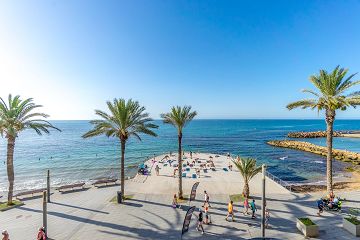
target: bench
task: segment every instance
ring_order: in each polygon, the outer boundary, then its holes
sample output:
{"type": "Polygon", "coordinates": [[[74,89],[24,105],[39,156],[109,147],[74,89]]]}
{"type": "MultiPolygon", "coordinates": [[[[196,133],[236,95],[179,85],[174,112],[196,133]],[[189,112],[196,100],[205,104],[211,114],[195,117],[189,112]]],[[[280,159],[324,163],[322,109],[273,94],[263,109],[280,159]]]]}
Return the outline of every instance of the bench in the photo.
{"type": "Polygon", "coordinates": [[[116,185],[117,179],[102,179],[100,180],[99,180],[93,183],[94,186],[105,184],[106,187],[107,185],[110,184],[116,185]]]}
{"type": "Polygon", "coordinates": [[[58,190],[60,192],[68,190],[74,190],[74,188],[79,188],[84,189],[84,187],[85,183],[83,182],[79,183],[66,185],[61,186],[55,189],[58,190]]]}
{"type": "Polygon", "coordinates": [[[13,196],[18,199],[20,197],[22,197],[28,195],[34,196],[34,194],[38,194],[41,193],[41,194],[48,189],[44,188],[40,188],[42,189],[38,189],[27,191],[21,192],[13,196]]]}

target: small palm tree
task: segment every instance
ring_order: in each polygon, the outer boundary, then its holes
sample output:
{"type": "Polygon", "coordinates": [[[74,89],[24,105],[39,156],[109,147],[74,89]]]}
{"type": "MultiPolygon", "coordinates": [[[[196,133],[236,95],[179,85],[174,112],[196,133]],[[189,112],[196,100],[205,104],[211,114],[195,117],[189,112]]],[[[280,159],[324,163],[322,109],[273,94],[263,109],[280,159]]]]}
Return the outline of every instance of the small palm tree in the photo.
{"type": "Polygon", "coordinates": [[[164,123],[173,125],[177,129],[178,133],[178,160],[179,184],[179,190],[178,195],[181,200],[183,198],[182,183],[182,146],[183,128],[197,115],[197,111],[191,111],[191,106],[183,106],[185,107],[175,106],[177,107],[172,107],[171,112],[167,113],[161,114],[161,118],[162,118],[164,123]]]}
{"type": "Polygon", "coordinates": [[[8,199],[7,204],[12,205],[14,182],[14,167],[13,163],[14,157],[15,142],[16,138],[20,132],[27,129],[31,129],[35,130],[37,134],[42,135],[42,133],[49,133],[49,129],[53,129],[60,130],[47,121],[41,118],[46,118],[49,116],[43,113],[33,112],[38,108],[43,106],[37,105],[33,103],[33,99],[29,98],[25,100],[21,100],[18,95],[13,98],[11,94],[8,97],[8,102],[6,103],[4,99],[0,98],[0,129],[1,135],[7,137],[7,172],[9,184],[8,193],[8,199]]]}
{"type": "Polygon", "coordinates": [[[87,138],[105,134],[108,137],[116,137],[119,139],[121,147],[121,169],[120,173],[121,179],[121,191],[124,197],[125,195],[124,189],[125,179],[124,167],[125,161],[125,146],[128,139],[132,136],[141,141],[139,134],[145,134],[153,136],[157,136],[157,134],[151,130],[159,127],[152,123],[153,119],[149,118],[149,114],[145,112],[145,107],[140,106],[138,102],[131,99],[127,101],[123,99],[118,99],[114,98],[113,102],[108,101],[107,104],[110,114],[104,112],[100,110],[95,110],[96,115],[100,116],[102,120],[93,120],[89,122],[95,127],[83,135],[82,138],[87,138]]]}
{"type": "Polygon", "coordinates": [[[249,184],[250,180],[257,174],[262,171],[262,166],[256,166],[256,159],[252,158],[240,158],[239,155],[235,161],[233,161],[234,164],[237,168],[242,176],[244,180],[243,196],[245,197],[249,197],[250,193],[249,184]]]}
{"type": "Polygon", "coordinates": [[[360,90],[349,94],[345,93],[352,87],[360,83],[360,81],[350,81],[357,74],[352,74],[349,76],[345,77],[349,69],[340,68],[338,65],[331,73],[321,69],[319,74],[310,76],[311,83],[317,88],[318,92],[304,89],[303,92],[309,93],[313,95],[314,99],[305,99],[288,104],[287,107],[290,110],[297,108],[307,109],[305,108],[317,109],[318,111],[325,110],[325,118],[327,129],[327,192],[329,193],[333,190],[332,171],[332,156],[333,134],[333,123],[334,123],[337,110],[345,110],[349,107],[355,107],[360,104],[360,90]]]}

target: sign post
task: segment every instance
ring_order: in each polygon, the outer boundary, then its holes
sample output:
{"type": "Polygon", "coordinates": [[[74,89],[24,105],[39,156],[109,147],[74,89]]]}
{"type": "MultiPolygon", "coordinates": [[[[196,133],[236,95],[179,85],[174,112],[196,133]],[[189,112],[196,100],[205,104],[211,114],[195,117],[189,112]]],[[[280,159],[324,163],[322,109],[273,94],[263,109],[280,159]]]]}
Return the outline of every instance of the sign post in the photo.
{"type": "Polygon", "coordinates": [[[188,232],[190,223],[191,221],[192,215],[195,210],[195,206],[193,206],[189,208],[186,214],[184,219],[182,231],[181,236],[181,240],[182,238],[183,234],[187,232],[188,232]]]}
{"type": "Polygon", "coordinates": [[[50,190],[50,170],[47,170],[47,201],[48,203],[52,202],[50,200],[50,193],[51,195],[50,190]]]}
{"type": "Polygon", "coordinates": [[[264,163],[262,166],[262,212],[261,216],[262,216],[261,226],[262,234],[262,238],[265,239],[265,210],[266,204],[265,189],[265,185],[266,167],[264,163]]]}
{"type": "Polygon", "coordinates": [[[44,191],[43,194],[43,213],[42,211],[43,215],[43,226],[45,230],[45,233],[48,234],[47,221],[47,200],[46,202],[47,195],[47,191],[44,191]]]}

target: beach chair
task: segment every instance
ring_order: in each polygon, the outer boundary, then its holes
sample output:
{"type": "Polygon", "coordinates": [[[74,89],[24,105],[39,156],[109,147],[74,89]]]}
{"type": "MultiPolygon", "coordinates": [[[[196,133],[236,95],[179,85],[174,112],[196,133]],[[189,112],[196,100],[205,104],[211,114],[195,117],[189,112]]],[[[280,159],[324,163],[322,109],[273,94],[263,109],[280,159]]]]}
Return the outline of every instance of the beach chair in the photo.
{"type": "Polygon", "coordinates": [[[165,162],[164,167],[168,166],[167,162],[166,164],[165,162]]]}
{"type": "Polygon", "coordinates": [[[207,169],[203,169],[203,172],[206,173],[207,173],[207,169]]]}
{"type": "Polygon", "coordinates": [[[186,168],[186,171],[190,171],[190,168],[186,168]]]}
{"type": "Polygon", "coordinates": [[[194,172],[192,175],[192,178],[197,178],[197,176],[194,172]]]}
{"type": "Polygon", "coordinates": [[[224,171],[227,172],[228,172],[228,169],[227,168],[223,168],[224,171]]]}
{"type": "Polygon", "coordinates": [[[185,178],[186,178],[186,173],[184,173],[186,172],[182,173],[182,177],[185,178]]]}

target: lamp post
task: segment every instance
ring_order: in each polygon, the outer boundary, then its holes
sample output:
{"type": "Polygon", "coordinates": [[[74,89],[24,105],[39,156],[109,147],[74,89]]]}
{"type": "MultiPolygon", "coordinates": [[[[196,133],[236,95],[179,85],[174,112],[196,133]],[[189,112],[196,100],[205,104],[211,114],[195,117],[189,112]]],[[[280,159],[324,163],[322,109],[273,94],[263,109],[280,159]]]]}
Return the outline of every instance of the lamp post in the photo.
{"type": "Polygon", "coordinates": [[[47,170],[47,201],[48,203],[52,202],[50,200],[50,170],[47,170]]]}
{"type": "Polygon", "coordinates": [[[261,213],[262,219],[261,224],[262,238],[265,239],[265,208],[266,204],[265,189],[266,170],[266,167],[264,163],[262,166],[262,215],[261,213]]]}
{"type": "Polygon", "coordinates": [[[45,190],[43,193],[43,226],[45,230],[46,235],[48,233],[47,224],[47,203],[46,199],[47,193],[45,190]]]}

